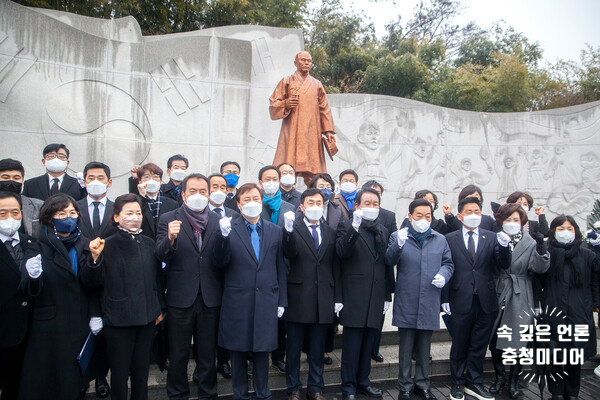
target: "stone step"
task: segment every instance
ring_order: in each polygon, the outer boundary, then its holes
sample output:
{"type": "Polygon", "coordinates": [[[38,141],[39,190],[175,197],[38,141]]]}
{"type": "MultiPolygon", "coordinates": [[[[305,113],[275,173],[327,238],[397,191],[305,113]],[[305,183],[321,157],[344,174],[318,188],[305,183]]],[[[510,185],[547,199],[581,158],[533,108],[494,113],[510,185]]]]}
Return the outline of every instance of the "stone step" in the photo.
{"type": "MultiPolygon", "coordinates": [[[[371,380],[376,381],[392,381],[397,378],[398,368],[398,345],[382,345],[380,351],[384,358],[384,362],[380,363],[372,361],[371,380]]],[[[432,342],[430,376],[450,376],[449,354],[451,345],[450,341],[439,342],[432,342]]],[[[166,399],[166,385],[167,371],[161,372],[156,365],[152,364],[150,369],[149,382],[149,399],[166,399]]],[[[333,365],[325,365],[324,380],[327,386],[333,386],[340,385],[341,349],[336,349],[330,355],[333,361],[333,365]]],[[[286,386],[285,375],[280,373],[271,366],[269,377],[269,386],[274,393],[284,391],[286,386]]],[[[232,395],[231,380],[223,379],[219,374],[218,379],[218,391],[220,397],[227,397],[232,395]]],[[[195,365],[192,360],[188,365],[188,376],[190,383],[192,398],[196,398],[197,392],[197,385],[190,381],[195,365]]],[[[301,380],[305,384],[307,379],[308,367],[305,354],[303,355],[301,365],[301,380]]],[[[584,363],[583,369],[590,370],[595,368],[600,360],[600,354],[593,359],[584,363]]],[[[488,350],[483,370],[488,373],[493,372],[490,353],[488,350]]],[[[94,398],[92,383],[87,398],[94,398]]]]}

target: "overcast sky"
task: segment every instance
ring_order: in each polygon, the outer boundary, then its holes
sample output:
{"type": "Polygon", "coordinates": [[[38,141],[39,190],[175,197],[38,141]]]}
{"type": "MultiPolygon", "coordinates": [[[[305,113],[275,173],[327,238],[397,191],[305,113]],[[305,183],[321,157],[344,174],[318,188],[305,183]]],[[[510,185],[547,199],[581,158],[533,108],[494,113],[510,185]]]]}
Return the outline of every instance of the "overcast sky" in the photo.
{"type": "MultiPolygon", "coordinates": [[[[489,28],[497,20],[504,19],[506,23],[525,35],[532,42],[538,42],[544,51],[543,55],[546,60],[553,63],[560,59],[579,61],[579,55],[586,42],[595,47],[600,47],[600,0],[461,0],[466,8],[457,22],[463,25],[470,21],[475,21],[481,28],[489,28]]],[[[377,35],[381,38],[385,33],[385,25],[396,18],[398,14],[402,15],[402,21],[406,22],[412,17],[414,7],[420,0],[379,0],[375,2],[371,0],[341,0],[347,8],[351,7],[356,11],[363,10],[375,25],[377,35]]],[[[316,4],[319,0],[313,0],[316,4]]]]}

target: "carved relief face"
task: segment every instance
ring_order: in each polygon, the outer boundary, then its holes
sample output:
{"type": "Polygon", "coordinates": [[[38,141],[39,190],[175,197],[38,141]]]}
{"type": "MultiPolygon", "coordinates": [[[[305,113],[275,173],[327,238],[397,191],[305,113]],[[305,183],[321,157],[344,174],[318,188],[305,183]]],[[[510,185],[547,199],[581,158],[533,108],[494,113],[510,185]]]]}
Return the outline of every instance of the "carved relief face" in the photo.
{"type": "Polygon", "coordinates": [[[471,160],[468,158],[466,158],[461,161],[461,166],[463,170],[468,172],[469,171],[471,170],[471,160]]]}
{"type": "Polygon", "coordinates": [[[374,150],[378,149],[379,145],[379,137],[380,135],[379,128],[376,124],[372,123],[364,123],[360,128],[358,139],[358,141],[366,146],[369,150],[374,150]]]}
{"type": "Polygon", "coordinates": [[[509,156],[505,158],[504,161],[505,168],[509,168],[509,169],[514,167],[516,163],[514,159],[514,158],[513,158],[509,156]]]}

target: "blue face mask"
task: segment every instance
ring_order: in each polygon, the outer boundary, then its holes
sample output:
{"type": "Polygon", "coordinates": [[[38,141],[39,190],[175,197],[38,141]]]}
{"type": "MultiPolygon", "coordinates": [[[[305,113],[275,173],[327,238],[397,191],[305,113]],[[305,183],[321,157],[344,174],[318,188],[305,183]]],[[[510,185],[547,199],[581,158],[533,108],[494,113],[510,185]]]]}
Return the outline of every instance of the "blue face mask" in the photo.
{"type": "Polygon", "coordinates": [[[237,184],[239,180],[239,176],[232,173],[224,175],[224,177],[226,180],[229,187],[235,187],[237,184]]]}
{"type": "Polygon", "coordinates": [[[322,190],[321,188],[321,193],[324,195],[325,199],[325,201],[328,201],[331,196],[332,192],[332,190],[328,188],[323,188],[322,190]]]}
{"type": "Polygon", "coordinates": [[[54,226],[57,232],[62,233],[69,233],[75,230],[77,226],[78,218],[67,217],[66,219],[60,219],[54,218],[53,221],[54,226]]]}

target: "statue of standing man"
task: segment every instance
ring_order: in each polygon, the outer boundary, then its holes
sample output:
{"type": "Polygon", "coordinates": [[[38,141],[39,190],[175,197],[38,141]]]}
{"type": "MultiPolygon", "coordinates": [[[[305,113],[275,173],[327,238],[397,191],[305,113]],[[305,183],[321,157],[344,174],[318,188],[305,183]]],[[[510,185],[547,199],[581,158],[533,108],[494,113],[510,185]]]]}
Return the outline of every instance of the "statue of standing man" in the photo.
{"type": "Polygon", "coordinates": [[[320,81],[310,76],[309,72],[312,66],[312,58],[308,52],[302,51],[296,55],[294,64],[298,70],[292,75],[284,78],[278,84],[270,98],[270,115],[272,120],[283,119],[276,152],[273,165],[288,163],[294,166],[297,175],[303,176],[305,182],[308,187],[313,175],[326,172],[326,166],[322,141],[322,135],[333,141],[335,132],[332,115],[324,89],[320,81]]]}

